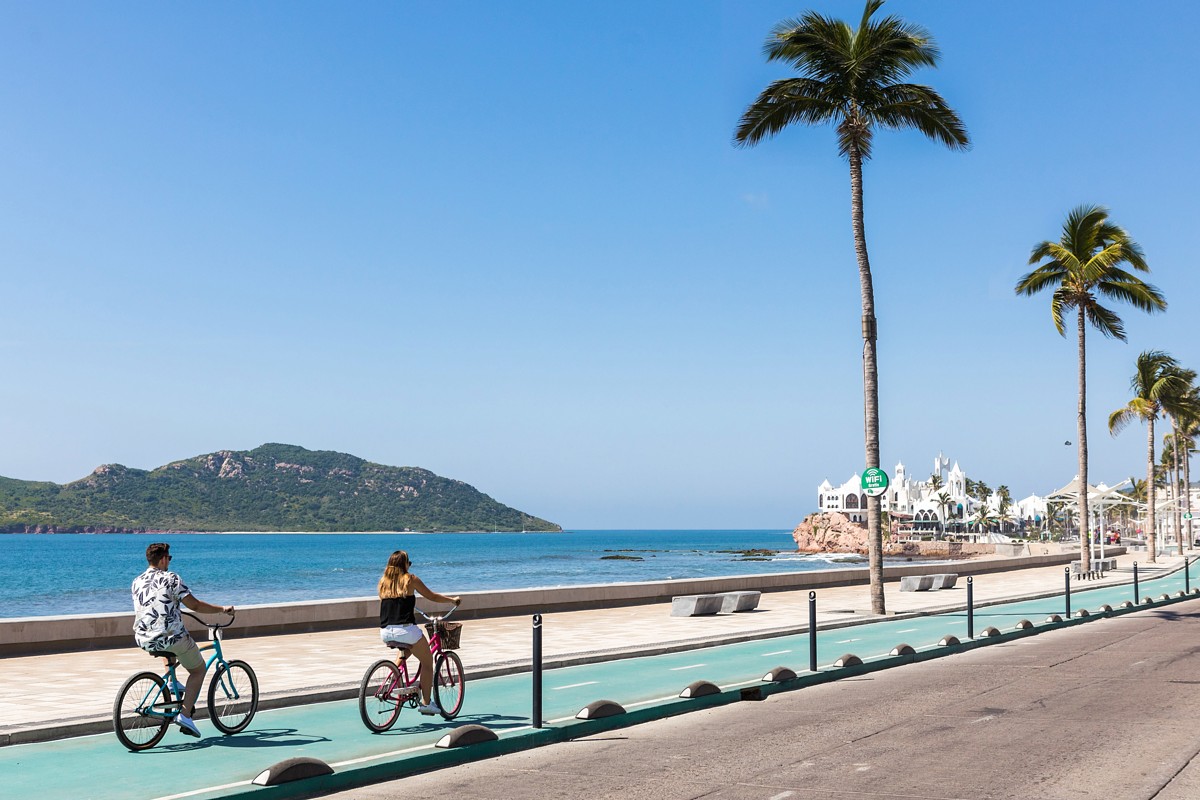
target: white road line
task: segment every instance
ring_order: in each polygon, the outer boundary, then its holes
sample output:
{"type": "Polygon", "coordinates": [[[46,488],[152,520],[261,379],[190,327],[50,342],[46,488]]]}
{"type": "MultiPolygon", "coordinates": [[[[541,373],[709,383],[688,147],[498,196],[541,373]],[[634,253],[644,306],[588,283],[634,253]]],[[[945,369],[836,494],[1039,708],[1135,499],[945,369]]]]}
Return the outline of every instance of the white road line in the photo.
{"type": "Polygon", "coordinates": [[[904,633],[917,631],[919,629],[906,629],[902,630],[896,632],[898,633],[904,633]]]}
{"type": "Polygon", "coordinates": [[[791,653],[793,650],[788,649],[784,650],[776,651],[762,654],[764,657],[777,655],[791,653]]]}
{"type": "Polygon", "coordinates": [[[560,690],[567,689],[576,688],[589,685],[593,685],[598,683],[598,681],[589,681],[585,682],[567,685],[562,686],[552,687],[551,686],[552,690],[560,690]]]}
{"type": "Polygon", "coordinates": [[[784,791],[769,798],[769,800],[784,800],[787,798],[793,797],[795,793],[791,791],[784,791]]]}
{"type": "Polygon", "coordinates": [[[707,666],[704,662],[699,664],[696,664],[673,668],[669,668],[669,671],[678,671],[692,669],[707,666]]]}
{"type": "Polygon", "coordinates": [[[853,639],[842,640],[835,643],[839,644],[843,644],[853,642],[861,640],[858,638],[851,638],[853,639]]]}
{"type": "Polygon", "coordinates": [[[184,798],[216,791],[220,791],[237,787],[251,785],[251,780],[244,781],[199,789],[183,793],[165,796],[155,799],[158,800],[177,800],[180,798],[184,798]]]}

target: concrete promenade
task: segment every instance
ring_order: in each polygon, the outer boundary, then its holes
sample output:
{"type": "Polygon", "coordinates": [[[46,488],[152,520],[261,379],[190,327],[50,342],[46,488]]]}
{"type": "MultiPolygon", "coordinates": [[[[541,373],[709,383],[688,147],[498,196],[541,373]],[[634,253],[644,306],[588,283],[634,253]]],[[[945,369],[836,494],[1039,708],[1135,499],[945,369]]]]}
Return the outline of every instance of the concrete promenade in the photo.
{"type": "Polygon", "coordinates": [[[1195,800],[1200,794],[1199,694],[1193,691],[1200,675],[1200,599],[1190,599],[926,661],[774,695],[761,702],[738,702],[398,779],[322,795],[330,800],[408,800],[432,796],[468,800],[588,798],[592,800],[1089,800],[1195,800]]]}
{"type": "MultiPolygon", "coordinates": [[[[670,618],[670,602],[552,613],[544,616],[543,660],[548,667],[630,655],[688,649],[708,642],[751,639],[807,629],[808,590],[764,593],[758,611],[696,618],[670,618]]],[[[0,745],[109,730],[113,698],[122,681],[134,671],[156,668],[158,662],[132,646],[122,649],[0,658],[0,745]]],[[[224,640],[226,656],[249,662],[258,674],[265,708],[353,696],[365,667],[386,655],[374,628],[224,640]]],[[[461,655],[471,678],[528,670],[531,650],[531,619],[529,615],[476,619],[465,623],[461,655]]],[[[977,608],[997,601],[1062,593],[1064,582],[1063,566],[1051,566],[979,575],[974,578],[974,601],[977,608]]],[[[819,627],[873,620],[866,585],[828,587],[817,592],[819,627]]],[[[952,589],[929,592],[901,592],[898,579],[884,584],[889,615],[951,611],[966,607],[965,579],[952,589]]],[[[1119,556],[1118,569],[1102,579],[1073,582],[1073,589],[1132,582],[1131,566],[1138,559],[1144,578],[1183,565],[1179,556],[1163,557],[1155,569],[1145,563],[1145,552],[1119,556]]],[[[929,572],[953,571],[952,565],[938,565],[929,572]]]]}

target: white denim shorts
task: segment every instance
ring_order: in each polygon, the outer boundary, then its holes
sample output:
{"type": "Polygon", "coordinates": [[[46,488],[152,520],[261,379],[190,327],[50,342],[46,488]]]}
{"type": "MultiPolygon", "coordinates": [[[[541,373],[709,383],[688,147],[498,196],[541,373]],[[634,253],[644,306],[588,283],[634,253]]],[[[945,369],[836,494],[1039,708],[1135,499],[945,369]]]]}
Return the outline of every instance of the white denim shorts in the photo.
{"type": "Polygon", "coordinates": [[[412,625],[393,625],[385,627],[381,629],[381,640],[385,643],[391,642],[406,645],[411,645],[421,640],[423,636],[423,632],[420,626],[414,624],[412,625]]]}

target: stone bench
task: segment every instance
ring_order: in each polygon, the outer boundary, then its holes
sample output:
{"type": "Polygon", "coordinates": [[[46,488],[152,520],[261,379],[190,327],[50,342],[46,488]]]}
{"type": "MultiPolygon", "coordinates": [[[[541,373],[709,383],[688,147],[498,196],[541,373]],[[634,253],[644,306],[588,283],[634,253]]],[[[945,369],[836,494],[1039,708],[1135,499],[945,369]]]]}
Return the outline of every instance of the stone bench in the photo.
{"type": "Polygon", "coordinates": [[[722,610],[723,596],[719,594],[676,596],[672,598],[672,602],[670,615],[676,617],[684,617],[708,615],[716,614],[722,610]]]}
{"type": "Polygon", "coordinates": [[[925,591],[954,588],[958,574],[934,574],[921,576],[905,576],[901,578],[900,592],[916,591],[925,591]]]}
{"type": "Polygon", "coordinates": [[[761,591],[733,591],[718,595],[722,598],[721,611],[725,613],[750,611],[757,608],[761,595],[761,591]]]}
{"type": "Polygon", "coordinates": [[[903,576],[901,579],[900,591],[904,592],[919,591],[927,591],[933,588],[933,575],[927,575],[925,576],[903,576]]]}
{"type": "Polygon", "coordinates": [[[958,576],[958,574],[948,573],[946,574],[936,574],[932,576],[933,580],[932,590],[947,589],[955,587],[958,576]]]}
{"type": "MultiPolygon", "coordinates": [[[[1103,575],[1107,571],[1111,571],[1116,569],[1116,558],[1106,558],[1104,559],[1092,559],[1090,562],[1090,570],[1082,575],[1089,578],[1103,575]]],[[[1073,561],[1070,565],[1071,574],[1074,576],[1081,576],[1081,561],[1073,561]]]]}

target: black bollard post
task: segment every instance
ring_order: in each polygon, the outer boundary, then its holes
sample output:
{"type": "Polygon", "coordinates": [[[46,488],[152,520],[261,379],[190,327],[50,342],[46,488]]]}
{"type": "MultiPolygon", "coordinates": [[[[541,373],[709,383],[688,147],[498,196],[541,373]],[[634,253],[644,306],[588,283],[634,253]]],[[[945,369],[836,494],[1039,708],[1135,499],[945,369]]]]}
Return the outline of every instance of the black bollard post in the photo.
{"type": "Polygon", "coordinates": [[[1133,584],[1134,596],[1133,601],[1136,606],[1139,602],[1138,568],[1137,562],[1133,561],[1133,584]]]}
{"type": "Polygon", "coordinates": [[[816,595],[815,591],[810,591],[809,596],[809,623],[810,671],[817,672],[817,637],[816,604],[816,595]]]}
{"type": "Polygon", "coordinates": [[[973,604],[973,580],[972,576],[968,576],[966,593],[967,601],[967,635],[969,639],[974,639],[973,604]]]}
{"type": "Polygon", "coordinates": [[[1185,594],[1190,594],[1190,590],[1189,561],[1185,556],[1185,567],[1184,571],[1185,581],[1185,594]]]}
{"type": "Polygon", "coordinates": [[[536,613],[533,618],[532,659],[532,728],[542,728],[542,616],[536,613]]]}
{"type": "Polygon", "coordinates": [[[1064,568],[1065,590],[1065,618],[1068,619],[1071,617],[1071,598],[1070,575],[1070,567],[1064,568]]]}

